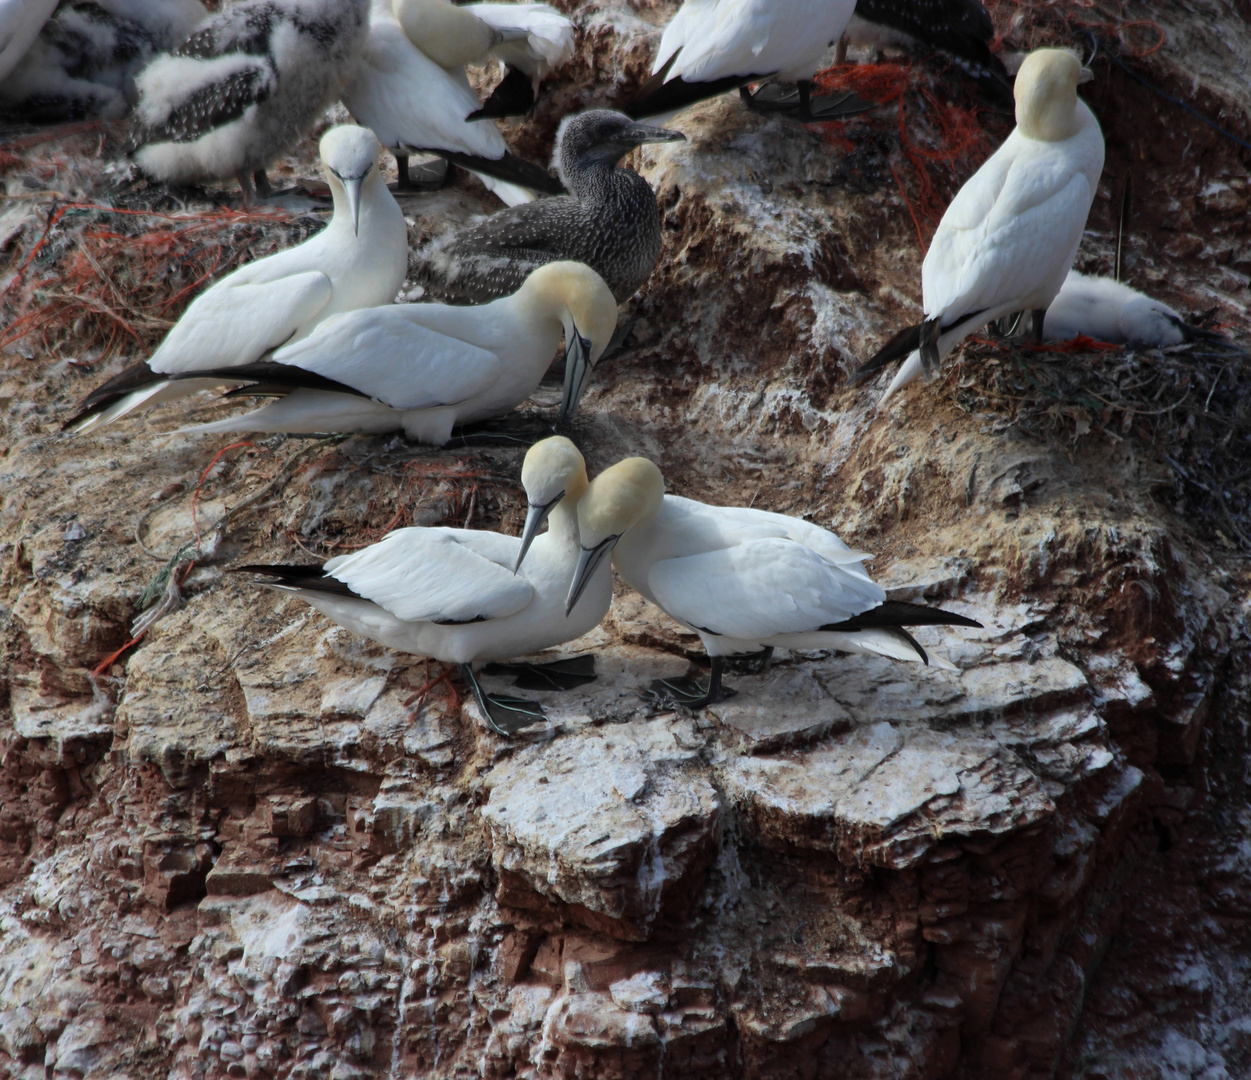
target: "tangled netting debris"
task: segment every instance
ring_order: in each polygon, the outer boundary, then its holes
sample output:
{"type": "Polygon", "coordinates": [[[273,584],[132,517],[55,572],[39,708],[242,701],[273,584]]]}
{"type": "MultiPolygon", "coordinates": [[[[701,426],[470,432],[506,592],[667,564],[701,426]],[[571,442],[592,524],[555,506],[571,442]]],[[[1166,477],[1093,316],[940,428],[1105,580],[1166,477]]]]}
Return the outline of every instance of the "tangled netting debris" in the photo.
{"type": "Polygon", "coordinates": [[[975,339],[965,347],[965,363],[957,367],[955,401],[966,412],[998,414],[1002,422],[1038,439],[1069,443],[1087,434],[1118,442],[1129,437],[1153,450],[1166,468],[1159,483],[1173,493],[1178,511],[1199,522],[1209,535],[1228,549],[1251,554],[1251,355],[1230,342],[1202,341],[1161,349],[1141,350],[1111,345],[1080,336],[1072,342],[1039,346],[1029,343],[975,339]]]}

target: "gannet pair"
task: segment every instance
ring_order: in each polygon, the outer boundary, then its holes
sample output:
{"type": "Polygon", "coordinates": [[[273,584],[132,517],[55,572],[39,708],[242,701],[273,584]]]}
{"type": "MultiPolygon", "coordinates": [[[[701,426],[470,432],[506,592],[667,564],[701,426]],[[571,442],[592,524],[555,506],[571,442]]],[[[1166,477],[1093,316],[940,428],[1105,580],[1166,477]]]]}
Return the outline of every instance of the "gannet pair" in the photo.
{"type": "MultiPolygon", "coordinates": [[[[55,122],[87,116],[118,118],[129,110],[134,74],[157,52],[179,45],[208,14],[201,0],[66,0],[48,21],[10,74],[4,76],[5,62],[0,58],[0,110],[19,113],[27,122],[55,122]]],[[[7,0],[0,4],[0,12],[28,6],[7,0]]]]}
{"type": "Polygon", "coordinates": [[[362,46],[367,28],[369,0],[240,0],[213,15],[181,45],[153,61],[136,80],[138,95],[135,164],[151,179],[180,185],[234,176],[249,200],[254,180],[262,196],[269,191],[264,169],[309,129],[318,115],[335,99],[362,46]]]}
{"type": "Polygon", "coordinates": [[[320,142],[321,158],[334,199],[334,215],[325,229],[300,245],[239,268],[195,299],[147,362],[134,365],[90,394],[67,425],[82,433],[101,426],[137,408],[176,398],[221,382],[220,378],[186,378],[198,372],[254,364],[270,351],[308,336],[319,322],[340,313],[393,301],[403,283],[407,266],[407,233],[404,217],[377,169],[379,145],[371,132],[351,125],[328,130],[320,142]]]}
{"type": "Polygon", "coordinates": [[[1074,260],[1103,167],[1104,142],[1097,120],[1075,91],[1089,76],[1075,56],[1064,50],[1040,49],[1030,54],[1020,68],[1015,86],[1017,126],[1002,145],[958,192],[941,221],[922,266],[924,321],[897,334],[853,376],[858,381],[906,355],[906,359],[883,396],[882,403],[922,372],[932,377],[942,360],[969,334],[1008,313],[1032,311],[1036,334],[1042,333],[1044,312],[1056,297],[1074,260]]]}
{"type": "Polygon", "coordinates": [[[637,123],[620,113],[596,109],[565,118],[558,129],[554,159],[559,175],[571,194],[503,210],[437,244],[428,251],[418,279],[433,298],[455,303],[480,303],[513,293],[536,268],[551,261],[568,260],[586,263],[604,279],[618,303],[624,302],[648,279],[661,248],[661,231],[656,198],[646,179],[616,163],[633,148],[646,143],[684,141],[682,133],[637,123]]]}
{"type": "MultiPolygon", "coordinates": [[[[597,626],[609,609],[613,590],[608,561],[583,574],[577,602],[565,603],[579,557],[577,509],[587,496],[587,477],[582,456],[569,440],[556,436],[535,444],[526,455],[521,477],[530,506],[522,538],[456,528],[406,528],[392,532],[376,544],[317,566],[246,566],[238,569],[267,575],[269,587],[297,595],[343,627],[395,649],[457,665],[491,727],[505,736],[542,719],[542,707],[529,700],[487,696],[472,670],[473,662],[506,659],[539,651],[575,639],[597,626]],[[544,520],[550,522],[547,533],[536,535],[544,520]]],[[[617,522],[612,506],[594,506],[596,521],[617,522]]]]}
{"type": "Polygon", "coordinates": [[[665,28],[652,69],[652,76],[626,111],[633,117],[666,116],[693,103],[752,82],[771,79],[798,84],[801,120],[822,119],[822,105],[811,101],[811,81],[826,50],[840,39],[856,6],[856,0],[686,0],[665,28]]]}
{"type": "Polygon", "coordinates": [[[766,660],[774,646],[803,650],[834,649],[930,663],[926,652],[904,627],[919,625],[981,626],[974,620],[939,609],[889,599],[864,571],[865,553],[852,550],[830,531],[791,516],[747,508],[713,506],[665,493],[662,473],[646,458],[628,458],[597,476],[578,508],[580,555],[567,603],[576,605],[583,585],[611,561],[626,583],[699,636],[711,660],[711,677],[706,689],[668,682],[666,693],[689,708],[702,708],[734,693],[721,684],[727,656],[764,652],[766,660]]]}
{"type": "Polygon", "coordinates": [[[482,115],[482,107],[466,76],[465,64],[485,62],[495,50],[505,49],[529,59],[528,70],[545,75],[549,62],[561,62],[573,52],[572,28],[567,19],[545,5],[477,5],[478,11],[453,6],[446,0],[373,0],[369,31],[360,58],[342,92],[342,100],[357,121],[373,129],[385,147],[396,156],[401,189],[409,189],[408,156],[419,151],[438,154],[476,173],[508,206],[532,201],[535,192],[559,194],[563,186],[544,170],[512,155],[498,129],[490,120],[470,119],[482,115]],[[498,12],[497,7],[512,13],[513,24],[498,12]]]}

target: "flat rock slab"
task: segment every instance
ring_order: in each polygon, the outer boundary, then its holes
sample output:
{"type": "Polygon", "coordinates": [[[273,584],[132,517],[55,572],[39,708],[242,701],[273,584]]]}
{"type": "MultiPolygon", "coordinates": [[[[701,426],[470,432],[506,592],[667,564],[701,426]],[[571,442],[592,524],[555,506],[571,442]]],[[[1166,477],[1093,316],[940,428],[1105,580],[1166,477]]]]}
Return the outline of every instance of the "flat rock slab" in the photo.
{"type": "Polygon", "coordinates": [[[492,833],[494,858],[500,880],[498,899],[505,905],[531,907],[553,901],[568,907],[576,920],[615,937],[644,941],[661,915],[677,908],[715,854],[719,835],[720,799],[694,749],[684,748],[681,729],[691,726],[661,718],[570,735],[548,744],[530,746],[496,765],[484,780],[491,793],[483,813],[492,833]]]}

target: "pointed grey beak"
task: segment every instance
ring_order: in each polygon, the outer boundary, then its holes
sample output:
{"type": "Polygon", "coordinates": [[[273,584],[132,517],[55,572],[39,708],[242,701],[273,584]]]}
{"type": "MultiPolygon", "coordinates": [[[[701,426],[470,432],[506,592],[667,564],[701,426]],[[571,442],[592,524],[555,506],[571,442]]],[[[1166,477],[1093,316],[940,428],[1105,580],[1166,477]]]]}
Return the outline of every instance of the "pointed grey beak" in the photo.
{"type": "Polygon", "coordinates": [[[344,187],[352,219],[354,236],[358,236],[361,194],[364,177],[357,177],[341,178],[344,187]]]}
{"type": "Polygon", "coordinates": [[[565,494],[563,490],[559,495],[544,505],[529,505],[521,540],[521,545],[513,573],[517,573],[530,547],[543,523],[565,494]]]}
{"type": "Polygon", "coordinates": [[[574,325],[566,351],[566,363],[559,421],[564,424],[569,421],[579,405],[589,377],[594,368],[591,360],[592,342],[581,336],[574,325]]]}
{"type": "Polygon", "coordinates": [[[631,143],[639,145],[650,143],[657,143],[686,141],[686,136],[680,132],[651,125],[635,123],[622,134],[622,140],[631,143]]]}
{"type": "Polygon", "coordinates": [[[593,549],[581,548],[579,558],[571,584],[566,604],[566,616],[570,613],[582,594],[599,564],[610,554],[613,548],[620,539],[620,534],[607,538],[593,549]]]}

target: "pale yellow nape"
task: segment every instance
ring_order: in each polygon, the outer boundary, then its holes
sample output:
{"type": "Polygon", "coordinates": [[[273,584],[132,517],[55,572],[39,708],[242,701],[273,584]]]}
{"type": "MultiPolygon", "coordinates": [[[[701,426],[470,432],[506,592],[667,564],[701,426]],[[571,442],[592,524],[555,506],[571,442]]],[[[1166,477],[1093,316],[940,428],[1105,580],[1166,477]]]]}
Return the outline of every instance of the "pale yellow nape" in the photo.
{"type": "Polygon", "coordinates": [[[1014,87],[1017,126],[1021,134],[1042,141],[1060,141],[1075,135],[1081,126],[1081,120],[1077,110],[1077,88],[1082,72],[1081,63],[1073,53],[1063,49],[1045,48],[1036,50],[1027,56],[1018,72],[1014,87]]]}
{"type": "Polygon", "coordinates": [[[645,457],[626,458],[612,466],[595,478],[578,507],[580,542],[584,548],[593,548],[609,537],[621,534],[659,506],[664,496],[664,480],[659,468],[645,457]]]}
{"type": "Polygon", "coordinates": [[[564,322],[564,313],[568,313],[580,334],[592,342],[591,361],[596,360],[610,342],[616,327],[618,311],[617,303],[610,290],[599,274],[583,263],[565,260],[546,264],[532,271],[520,291],[527,293],[527,301],[536,311],[564,322]]]}
{"type": "Polygon", "coordinates": [[[407,37],[423,53],[441,67],[450,70],[482,62],[492,46],[498,43],[498,37],[493,28],[473,14],[454,5],[448,0],[393,0],[393,10],[407,37]]]}
{"type": "Polygon", "coordinates": [[[580,499],[588,487],[588,479],[583,456],[572,441],[562,436],[553,436],[534,444],[527,453],[522,466],[522,485],[529,491],[543,491],[551,484],[563,482],[565,497],[574,500],[580,499]]]}

